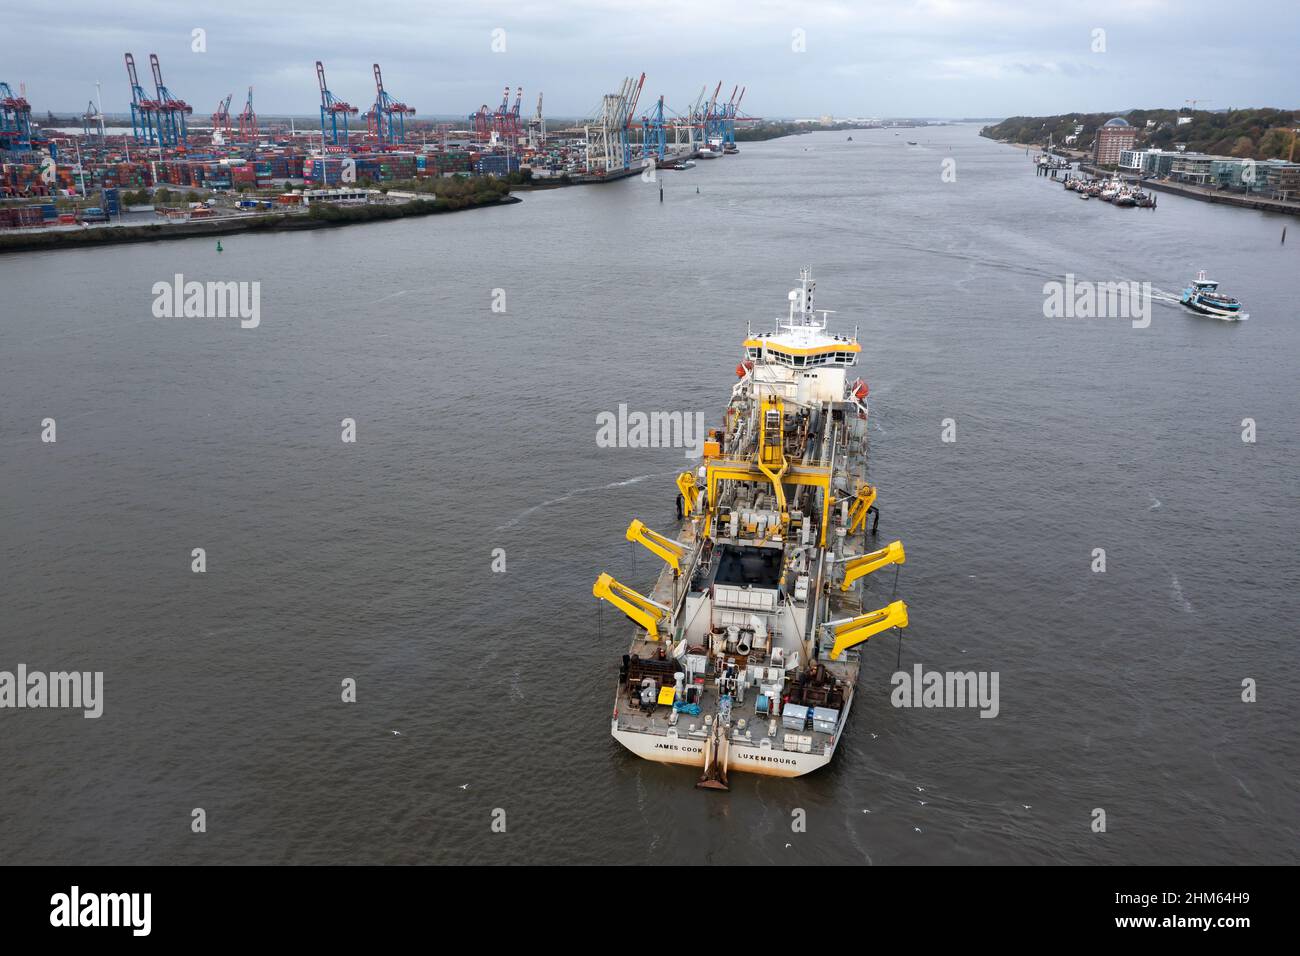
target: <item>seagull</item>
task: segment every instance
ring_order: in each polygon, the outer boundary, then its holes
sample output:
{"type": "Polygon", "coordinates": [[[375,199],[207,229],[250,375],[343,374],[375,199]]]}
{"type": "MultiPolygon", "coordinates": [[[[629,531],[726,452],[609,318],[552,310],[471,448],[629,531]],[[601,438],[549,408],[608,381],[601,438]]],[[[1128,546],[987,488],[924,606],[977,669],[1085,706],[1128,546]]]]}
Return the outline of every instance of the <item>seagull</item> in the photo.
{"type": "Polygon", "coordinates": [[[793,846],[791,845],[793,844],[787,843],[785,844],[785,848],[789,848],[793,846]]]}
{"type": "Polygon", "coordinates": [[[1024,809],[1029,810],[1027,809],[1031,809],[1031,806],[1029,805],[1022,805],[1024,809]]]}
{"type": "Polygon", "coordinates": [[[919,792],[925,792],[923,787],[917,786],[916,789],[919,792]]]}
{"type": "Polygon", "coordinates": [[[464,790],[468,790],[468,789],[470,785],[467,783],[462,785],[461,786],[460,784],[459,789],[464,790]]]}
{"type": "Polygon", "coordinates": [[[919,803],[922,807],[923,806],[927,805],[927,801],[919,801],[919,803]]]}
{"type": "Polygon", "coordinates": [[[873,739],[877,739],[878,735],[874,733],[871,733],[872,740],[873,739]]]}
{"type": "Polygon", "coordinates": [[[868,814],[872,812],[868,809],[863,809],[861,813],[868,814]]]}
{"type": "Polygon", "coordinates": [[[393,736],[402,736],[402,735],[399,731],[393,730],[391,732],[393,736]]]}
{"type": "Polygon", "coordinates": [[[922,832],[921,828],[917,827],[913,827],[914,831],[918,833],[922,832]]]}

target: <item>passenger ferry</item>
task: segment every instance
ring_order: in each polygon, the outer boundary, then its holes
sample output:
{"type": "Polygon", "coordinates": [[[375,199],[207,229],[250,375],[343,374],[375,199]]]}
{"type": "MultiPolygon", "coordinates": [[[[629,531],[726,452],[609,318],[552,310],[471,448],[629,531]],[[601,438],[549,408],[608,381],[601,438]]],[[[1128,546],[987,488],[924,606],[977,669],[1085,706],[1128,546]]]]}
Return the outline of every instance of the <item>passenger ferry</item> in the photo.
{"type": "Polygon", "coordinates": [[[1201,270],[1191,285],[1184,289],[1180,301],[1186,307],[1201,314],[1209,315],[1229,321],[1240,321],[1249,317],[1241,311],[1241,304],[1238,299],[1218,292],[1218,282],[1208,279],[1205,271],[1201,270]]]}

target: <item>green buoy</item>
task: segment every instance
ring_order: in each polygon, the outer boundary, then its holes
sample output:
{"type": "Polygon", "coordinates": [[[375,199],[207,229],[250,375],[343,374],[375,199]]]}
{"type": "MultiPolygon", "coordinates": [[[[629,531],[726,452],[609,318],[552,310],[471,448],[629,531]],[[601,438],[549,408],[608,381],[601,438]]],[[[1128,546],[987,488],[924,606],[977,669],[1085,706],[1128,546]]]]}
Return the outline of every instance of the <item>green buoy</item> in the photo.
{"type": "Polygon", "coordinates": [[[219,239],[216,246],[216,251],[220,253],[220,252],[224,251],[221,243],[219,239]]]}

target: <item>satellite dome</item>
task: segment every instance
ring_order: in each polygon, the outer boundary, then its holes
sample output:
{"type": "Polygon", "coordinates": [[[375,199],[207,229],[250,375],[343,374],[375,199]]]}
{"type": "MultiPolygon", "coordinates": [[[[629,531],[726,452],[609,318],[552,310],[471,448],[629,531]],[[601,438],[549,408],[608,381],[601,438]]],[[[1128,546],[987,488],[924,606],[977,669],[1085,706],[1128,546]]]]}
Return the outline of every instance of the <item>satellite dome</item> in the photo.
{"type": "Polygon", "coordinates": [[[1107,121],[1103,126],[1110,127],[1124,127],[1129,126],[1129,123],[1124,119],[1120,117],[1116,117],[1107,121]]]}

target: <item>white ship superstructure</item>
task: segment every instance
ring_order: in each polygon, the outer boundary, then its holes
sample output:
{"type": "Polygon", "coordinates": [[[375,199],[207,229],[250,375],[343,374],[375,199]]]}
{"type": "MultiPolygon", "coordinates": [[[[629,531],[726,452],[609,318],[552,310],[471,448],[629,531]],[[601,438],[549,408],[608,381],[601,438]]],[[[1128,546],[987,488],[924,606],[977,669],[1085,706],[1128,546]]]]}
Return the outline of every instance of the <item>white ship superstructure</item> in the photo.
{"type": "Polygon", "coordinates": [[[622,610],[638,628],[620,667],[610,731],[621,744],[646,759],[702,767],[700,786],[725,789],[730,770],[796,777],[829,763],[842,736],[853,700],[862,643],[880,632],[907,626],[907,606],[897,599],[866,611],[860,594],[864,577],[882,568],[905,562],[902,542],[867,550],[877,522],[876,489],[866,482],[867,385],[846,376],[862,349],[856,337],[830,333],[828,311],[814,309],[814,281],[803,269],[800,288],[790,291],[788,314],[767,332],[748,335],[721,427],[710,430],[700,466],[677,477],[680,528],[673,538],[632,520],[625,537],[644,546],[665,563],[650,594],[641,594],[603,573],[592,592],[622,610]]]}

